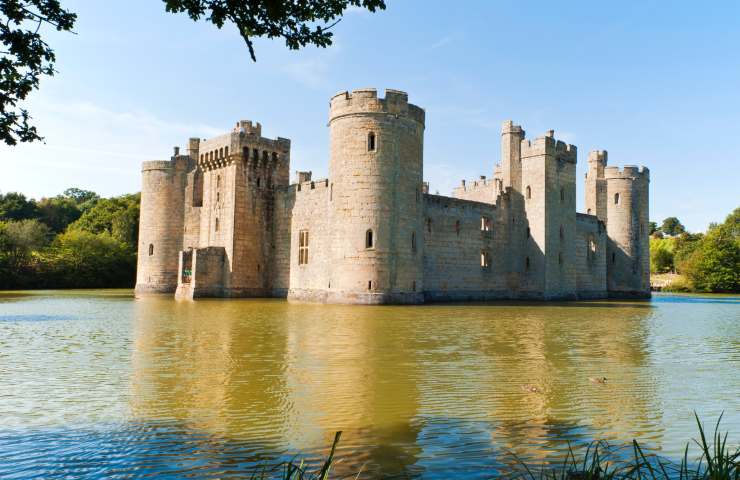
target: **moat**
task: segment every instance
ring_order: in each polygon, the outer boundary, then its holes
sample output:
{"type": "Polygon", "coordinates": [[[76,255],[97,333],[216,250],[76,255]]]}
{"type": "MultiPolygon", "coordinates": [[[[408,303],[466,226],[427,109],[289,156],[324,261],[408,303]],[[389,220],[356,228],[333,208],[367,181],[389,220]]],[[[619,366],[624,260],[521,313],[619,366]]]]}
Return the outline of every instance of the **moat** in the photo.
{"type": "Polygon", "coordinates": [[[622,445],[634,437],[671,459],[681,457],[686,442],[696,436],[694,409],[709,425],[724,411],[723,426],[735,440],[740,429],[740,296],[680,296],[659,294],[649,301],[591,301],[572,303],[507,303],[405,307],[290,304],[282,300],[207,300],[180,303],[169,298],[135,299],[129,290],[0,292],[0,477],[47,477],[127,478],[156,474],[218,478],[243,476],[243,471],[257,464],[273,464],[301,453],[310,460],[326,453],[336,430],[343,430],[337,473],[366,472],[361,478],[490,478],[512,462],[510,451],[535,464],[560,459],[569,442],[578,445],[598,438],[622,445]],[[607,377],[607,384],[594,384],[589,377],[607,377]]]}

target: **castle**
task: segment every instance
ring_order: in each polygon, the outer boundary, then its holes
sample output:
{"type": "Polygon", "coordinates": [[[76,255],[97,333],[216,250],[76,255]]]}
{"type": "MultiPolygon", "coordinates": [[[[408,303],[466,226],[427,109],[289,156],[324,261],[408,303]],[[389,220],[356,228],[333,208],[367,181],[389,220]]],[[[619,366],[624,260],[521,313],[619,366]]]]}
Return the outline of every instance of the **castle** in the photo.
{"type": "Polygon", "coordinates": [[[509,121],[502,123],[501,158],[491,177],[460,183],[451,197],[431,194],[423,180],[424,109],[409,103],[407,93],[389,89],[381,99],[374,88],[336,94],[330,101],[329,127],[330,139],[329,179],[313,179],[310,172],[297,172],[297,183],[290,183],[290,140],[262,138],[260,124],[241,120],[229,133],[207,140],[191,138],[185,156],[176,148],[171,160],[143,162],[136,293],[174,293],[177,298],[218,297],[284,297],[298,301],[369,304],[506,299],[570,299],[650,296],[648,222],[649,172],[647,168],[607,166],[607,151],[590,152],[585,183],[587,213],[576,213],[576,147],[555,139],[553,131],[530,141],[523,129],[509,121]]]}

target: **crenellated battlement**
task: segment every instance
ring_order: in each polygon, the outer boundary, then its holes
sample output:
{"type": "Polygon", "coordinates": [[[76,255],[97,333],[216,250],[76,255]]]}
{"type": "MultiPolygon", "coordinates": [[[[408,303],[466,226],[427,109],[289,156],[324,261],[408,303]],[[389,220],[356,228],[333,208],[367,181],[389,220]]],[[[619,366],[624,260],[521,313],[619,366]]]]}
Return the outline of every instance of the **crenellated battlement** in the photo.
{"type": "Polygon", "coordinates": [[[242,134],[245,135],[261,137],[261,133],[262,129],[261,125],[258,121],[253,124],[253,122],[249,120],[239,120],[236,124],[233,130],[234,133],[242,134]]]}
{"type": "Polygon", "coordinates": [[[329,179],[319,179],[317,180],[311,180],[305,181],[295,184],[297,192],[308,193],[319,191],[326,191],[329,187],[329,179]]]}
{"type": "Polygon", "coordinates": [[[649,180],[649,168],[642,166],[640,167],[632,165],[628,165],[623,167],[613,166],[607,166],[604,170],[604,177],[607,179],[623,179],[636,180],[640,179],[649,180]]]}
{"type": "Polygon", "coordinates": [[[385,98],[379,98],[376,89],[371,88],[353,90],[350,94],[347,90],[333,96],[330,101],[330,109],[329,122],[348,115],[361,114],[389,114],[406,117],[423,125],[425,121],[425,113],[423,109],[415,105],[408,103],[408,96],[406,92],[386,88],[385,98]]]}
{"type": "Polygon", "coordinates": [[[523,139],[526,133],[520,125],[516,125],[512,120],[507,120],[502,123],[501,135],[510,134],[515,134],[520,135],[523,139]]]}
{"type": "Polygon", "coordinates": [[[576,163],[577,159],[577,147],[554,138],[554,131],[550,130],[546,135],[538,137],[533,140],[522,140],[521,145],[521,159],[544,155],[549,155],[568,162],[576,163]]]}
{"type": "Polygon", "coordinates": [[[588,158],[588,162],[594,162],[601,163],[606,165],[608,161],[608,152],[605,150],[593,150],[589,152],[588,158]]]}

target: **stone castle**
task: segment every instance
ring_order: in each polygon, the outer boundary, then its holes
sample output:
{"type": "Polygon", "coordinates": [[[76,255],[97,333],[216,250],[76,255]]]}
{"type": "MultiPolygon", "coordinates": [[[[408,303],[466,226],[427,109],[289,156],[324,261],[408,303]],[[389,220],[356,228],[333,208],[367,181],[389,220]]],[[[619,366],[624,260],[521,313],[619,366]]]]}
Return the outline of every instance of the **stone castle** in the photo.
{"type": "Polygon", "coordinates": [[[576,147],[555,139],[553,130],[533,140],[526,139],[524,130],[510,121],[502,123],[501,158],[491,177],[460,183],[451,197],[430,194],[423,178],[424,109],[409,103],[407,93],[389,89],[381,99],[373,88],[339,93],[331,98],[329,119],[330,151],[328,179],[313,179],[310,172],[297,172],[297,182],[290,183],[290,140],[262,138],[260,124],[241,120],[229,133],[207,140],[191,138],[185,156],[177,148],[169,161],[147,161],[143,165],[136,293],[174,293],[177,298],[218,297],[284,297],[298,301],[369,304],[506,299],[570,299],[650,296],[648,222],[649,172],[647,168],[607,166],[607,151],[591,151],[585,183],[587,213],[576,213],[576,147]]]}

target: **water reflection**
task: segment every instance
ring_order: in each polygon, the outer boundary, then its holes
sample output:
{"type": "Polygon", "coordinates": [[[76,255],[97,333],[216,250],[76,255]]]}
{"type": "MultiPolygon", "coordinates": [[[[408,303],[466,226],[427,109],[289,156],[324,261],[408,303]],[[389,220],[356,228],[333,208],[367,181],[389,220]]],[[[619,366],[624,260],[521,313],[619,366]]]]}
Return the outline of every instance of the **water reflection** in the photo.
{"type": "Polygon", "coordinates": [[[518,305],[428,306],[411,308],[292,305],[281,301],[213,301],[178,303],[160,299],[137,300],[135,309],[131,412],[137,422],[174,421],[210,436],[257,444],[274,459],[296,451],[322,451],[331,441],[335,430],[344,431],[340,455],[345,459],[341,468],[349,472],[363,468],[376,474],[446,478],[458,469],[488,475],[510,462],[505,450],[538,462],[559,458],[567,442],[588,442],[596,435],[620,442],[636,436],[660,445],[662,409],[650,371],[650,304],[598,302],[588,304],[518,305]],[[609,379],[603,386],[589,382],[589,376],[609,379]],[[537,386],[536,392],[523,390],[523,384],[537,386]]]}

